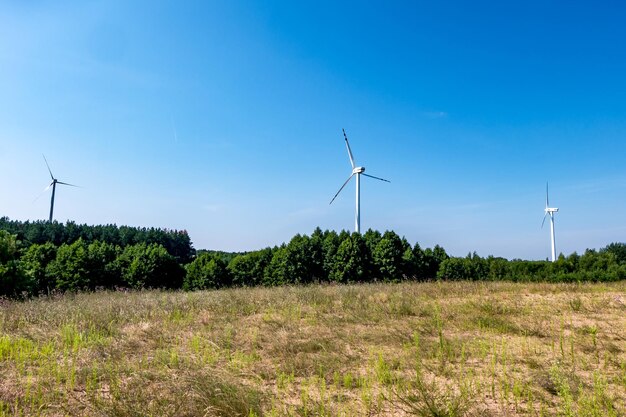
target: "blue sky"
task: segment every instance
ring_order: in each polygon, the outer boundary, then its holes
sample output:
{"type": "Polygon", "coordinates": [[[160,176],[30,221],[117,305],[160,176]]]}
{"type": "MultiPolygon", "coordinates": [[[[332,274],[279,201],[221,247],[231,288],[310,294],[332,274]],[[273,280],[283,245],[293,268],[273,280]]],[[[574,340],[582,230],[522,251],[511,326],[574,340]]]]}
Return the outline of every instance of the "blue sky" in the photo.
{"type": "Polygon", "coordinates": [[[314,229],[353,229],[354,184],[349,185],[331,206],[327,203],[351,172],[340,129],[346,128],[356,160],[371,174],[392,180],[389,184],[365,178],[362,184],[362,228],[391,229],[424,247],[439,243],[456,256],[473,251],[511,258],[544,259],[550,254],[549,228],[541,229],[546,181],[550,181],[552,205],[561,208],[556,218],[557,250],[568,253],[626,240],[626,25],[626,7],[618,2],[481,2],[350,2],[224,1],[170,2],[128,1],[9,1],[0,6],[0,213],[20,220],[48,218],[49,193],[33,202],[50,180],[41,153],[45,154],[57,179],[82,186],[57,188],[54,218],[92,224],[109,223],[187,229],[197,249],[248,250],[277,244],[314,229]]]}

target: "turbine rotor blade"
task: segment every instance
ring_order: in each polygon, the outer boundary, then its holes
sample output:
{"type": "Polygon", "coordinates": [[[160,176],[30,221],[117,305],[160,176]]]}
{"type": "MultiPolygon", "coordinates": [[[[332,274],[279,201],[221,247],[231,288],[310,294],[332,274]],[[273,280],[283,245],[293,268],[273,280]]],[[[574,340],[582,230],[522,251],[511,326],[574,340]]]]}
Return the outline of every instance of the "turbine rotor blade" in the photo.
{"type": "Polygon", "coordinates": [[[54,180],[54,178],[48,163],[46,157],[45,159],[45,155],[42,154],[43,157],[49,172],[52,180],[54,180]]]}
{"type": "Polygon", "coordinates": [[[355,164],[352,152],[351,153],[351,148],[350,148],[348,139],[344,129],[342,129],[344,137],[349,155],[350,160],[352,168],[354,169],[355,168],[355,164]]]}
{"type": "Polygon", "coordinates": [[[339,190],[335,195],[331,201],[330,201],[329,205],[332,204],[332,203],[343,189],[346,186],[350,180],[355,174],[354,173],[350,175],[350,176],[344,183],[339,190]]]}
{"type": "Polygon", "coordinates": [[[59,181],[57,181],[57,184],[60,184],[69,186],[76,187],[80,188],[80,186],[67,183],[59,181]]]}
{"type": "Polygon", "coordinates": [[[32,203],[34,203],[44,194],[48,191],[53,184],[53,181],[51,184],[44,188],[44,189],[33,201],[32,203]]]}
{"type": "Polygon", "coordinates": [[[545,221],[546,218],[548,214],[547,211],[544,215],[544,217],[542,223],[541,228],[543,228],[545,221]]]}
{"type": "Polygon", "coordinates": [[[549,196],[548,189],[548,183],[546,183],[546,208],[550,207],[549,206],[549,199],[548,194],[549,196]]]}
{"type": "Polygon", "coordinates": [[[379,180],[386,182],[388,182],[390,183],[391,181],[378,177],[363,173],[360,174],[362,175],[379,180]]]}

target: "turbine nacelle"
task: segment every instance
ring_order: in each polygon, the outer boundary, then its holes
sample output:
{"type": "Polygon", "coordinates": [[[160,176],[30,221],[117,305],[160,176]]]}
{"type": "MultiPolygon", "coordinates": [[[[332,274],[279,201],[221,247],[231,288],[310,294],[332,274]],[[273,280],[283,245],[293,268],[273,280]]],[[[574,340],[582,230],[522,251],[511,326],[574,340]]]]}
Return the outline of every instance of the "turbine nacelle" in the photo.
{"type": "Polygon", "coordinates": [[[547,213],[555,213],[559,211],[559,208],[546,208],[543,210],[547,213]]]}
{"type": "Polygon", "coordinates": [[[359,174],[365,172],[365,167],[356,167],[352,170],[352,174],[359,174]]]}

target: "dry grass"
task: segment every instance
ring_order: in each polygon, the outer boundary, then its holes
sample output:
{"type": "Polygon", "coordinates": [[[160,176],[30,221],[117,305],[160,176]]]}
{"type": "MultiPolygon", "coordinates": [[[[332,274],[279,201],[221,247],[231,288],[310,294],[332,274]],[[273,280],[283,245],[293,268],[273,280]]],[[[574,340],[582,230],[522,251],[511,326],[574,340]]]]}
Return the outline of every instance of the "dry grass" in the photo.
{"type": "Polygon", "coordinates": [[[611,284],[565,285],[461,282],[457,283],[410,283],[391,285],[329,286],[241,289],[190,293],[157,291],[79,294],[20,302],[0,301],[0,415],[82,416],[410,416],[505,416],[514,415],[613,416],[626,415],[626,282],[611,284]]]}

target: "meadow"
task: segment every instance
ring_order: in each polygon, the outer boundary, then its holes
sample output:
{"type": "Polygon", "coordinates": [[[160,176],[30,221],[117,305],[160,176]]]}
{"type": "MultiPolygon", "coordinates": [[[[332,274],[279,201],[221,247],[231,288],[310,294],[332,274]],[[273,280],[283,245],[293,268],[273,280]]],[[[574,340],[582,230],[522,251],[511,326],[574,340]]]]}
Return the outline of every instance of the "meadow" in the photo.
{"type": "Polygon", "coordinates": [[[190,292],[153,290],[79,293],[35,298],[24,301],[0,300],[0,416],[469,416],[626,416],[626,282],[583,284],[563,284],[460,281],[387,284],[331,285],[242,288],[190,292]]]}

